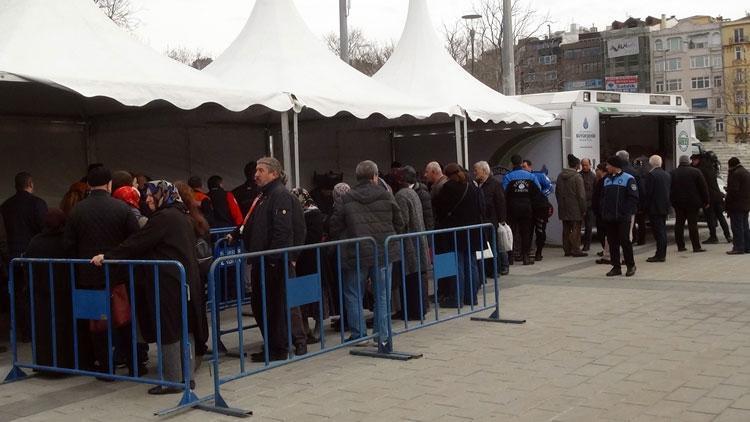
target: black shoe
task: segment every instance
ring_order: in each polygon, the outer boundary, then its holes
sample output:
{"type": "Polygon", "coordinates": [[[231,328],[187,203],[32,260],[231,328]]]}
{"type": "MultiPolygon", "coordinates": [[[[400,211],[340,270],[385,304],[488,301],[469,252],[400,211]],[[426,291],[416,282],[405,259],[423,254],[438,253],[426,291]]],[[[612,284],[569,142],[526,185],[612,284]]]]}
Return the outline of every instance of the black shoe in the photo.
{"type": "Polygon", "coordinates": [[[622,274],[622,272],[620,268],[618,267],[614,267],[605,275],[608,277],[621,276],[622,274]]]}
{"type": "Polygon", "coordinates": [[[634,266],[629,266],[631,267],[627,267],[626,276],[627,277],[632,277],[636,272],[636,267],[634,266]]]}
{"type": "Polygon", "coordinates": [[[580,252],[574,252],[569,255],[575,258],[582,257],[588,257],[588,253],[580,252]]]}
{"type": "MultiPolygon", "coordinates": [[[[534,259],[534,261],[540,262],[543,261],[543,256],[540,254],[535,254],[534,259]]],[[[532,263],[533,265],[533,262],[532,263]]]]}
{"type": "Polygon", "coordinates": [[[732,250],[731,251],[727,251],[726,254],[731,255],[742,255],[746,253],[742,251],[738,251],[732,250]]]}
{"type": "Polygon", "coordinates": [[[678,252],[683,252],[687,251],[687,248],[683,247],[678,247],[678,252]]]}
{"type": "MultiPolygon", "coordinates": [[[[289,355],[282,353],[277,353],[269,352],[269,362],[287,360],[289,355]]],[[[256,353],[252,353],[250,356],[252,362],[265,362],[265,357],[264,352],[258,352],[256,353]]]]}
{"type": "Polygon", "coordinates": [[[654,263],[665,262],[665,258],[661,258],[654,256],[655,257],[651,257],[647,258],[646,262],[654,263]]]}
{"type": "Polygon", "coordinates": [[[600,258],[595,261],[597,265],[598,264],[611,264],[611,260],[609,259],[604,258],[600,258]]]}
{"type": "Polygon", "coordinates": [[[715,238],[710,238],[704,241],[703,240],[703,244],[718,244],[719,242],[718,238],[713,237],[715,238]]]}
{"type": "Polygon", "coordinates": [[[509,269],[503,269],[502,271],[501,269],[500,275],[504,276],[509,275],[509,269]]]}
{"type": "Polygon", "coordinates": [[[600,251],[599,253],[598,251],[596,255],[600,257],[603,257],[604,255],[604,251],[600,251]]]}
{"type": "Polygon", "coordinates": [[[534,265],[535,259],[532,258],[528,256],[524,256],[523,259],[523,265],[525,266],[530,265],[534,265]]]}
{"type": "Polygon", "coordinates": [[[693,250],[693,253],[700,253],[705,252],[708,250],[701,248],[699,249],[697,249],[693,250]]]}
{"type": "Polygon", "coordinates": [[[307,354],[307,345],[305,344],[299,344],[295,346],[295,350],[294,354],[297,356],[302,356],[306,354],[307,354]]]}

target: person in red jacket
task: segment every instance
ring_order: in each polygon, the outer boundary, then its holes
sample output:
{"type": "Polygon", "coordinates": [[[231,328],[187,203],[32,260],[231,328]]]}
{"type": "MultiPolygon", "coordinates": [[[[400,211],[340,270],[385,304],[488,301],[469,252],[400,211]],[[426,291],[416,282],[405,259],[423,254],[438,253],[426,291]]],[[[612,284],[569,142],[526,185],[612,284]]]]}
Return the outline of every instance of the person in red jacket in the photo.
{"type": "Polygon", "coordinates": [[[224,190],[223,185],[223,180],[221,176],[215,175],[209,178],[207,183],[209,190],[208,196],[210,199],[212,207],[212,227],[234,227],[242,225],[244,219],[236,199],[232,193],[224,190]]]}

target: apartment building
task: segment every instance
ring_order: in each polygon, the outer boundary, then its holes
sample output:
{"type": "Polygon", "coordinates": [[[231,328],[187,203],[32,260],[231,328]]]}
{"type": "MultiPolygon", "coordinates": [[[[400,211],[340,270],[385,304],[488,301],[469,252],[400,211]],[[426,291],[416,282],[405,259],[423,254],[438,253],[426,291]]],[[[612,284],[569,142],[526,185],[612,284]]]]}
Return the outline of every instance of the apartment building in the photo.
{"type": "Polygon", "coordinates": [[[750,108],[748,104],[750,97],[750,15],[737,20],[721,22],[721,37],[723,54],[724,98],[726,113],[726,117],[721,123],[726,133],[727,141],[732,142],[750,142],[750,108]]]}

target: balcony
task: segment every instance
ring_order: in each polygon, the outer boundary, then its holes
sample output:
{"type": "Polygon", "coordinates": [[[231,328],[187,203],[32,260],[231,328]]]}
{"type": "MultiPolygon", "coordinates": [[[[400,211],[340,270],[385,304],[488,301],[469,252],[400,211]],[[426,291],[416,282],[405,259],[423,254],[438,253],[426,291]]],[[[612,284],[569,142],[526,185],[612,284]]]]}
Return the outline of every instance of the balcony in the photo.
{"type": "Polygon", "coordinates": [[[734,36],[729,36],[727,44],[729,45],[736,44],[740,44],[750,42],[750,37],[746,36],[739,37],[737,38],[734,36]]]}

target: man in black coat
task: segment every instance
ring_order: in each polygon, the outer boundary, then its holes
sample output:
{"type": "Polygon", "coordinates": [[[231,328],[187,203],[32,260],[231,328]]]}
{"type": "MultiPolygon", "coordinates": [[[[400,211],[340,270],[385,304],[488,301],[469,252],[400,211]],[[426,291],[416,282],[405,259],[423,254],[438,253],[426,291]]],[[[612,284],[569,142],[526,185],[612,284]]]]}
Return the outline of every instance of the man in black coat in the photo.
{"type": "MultiPolygon", "coordinates": [[[[125,203],[111,197],[112,180],[110,171],[103,167],[94,167],[86,176],[91,191],[88,197],[75,206],[65,228],[64,243],[69,256],[81,259],[89,259],[94,256],[107,253],[116,247],[139,229],[138,221],[125,203]]],[[[87,324],[82,328],[79,323],[80,353],[85,366],[90,352],[99,363],[99,370],[105,373],[108,369],[108,362],[106,346],[106,333],[88,336],[87,324]]],[[[92,266],[77,266],[76,287],[80,289],[103,290],[105,286],[105,274],[102,269],[92,266]]],[[[110,287],[128,280],[127,269],[113,267],[110,272],[110,287]]]]}
{"type": "MultiPolygon", "coordinates": [[[[492,223],[496,233],[500,223],[506,223],[506,211],[505,192],[500,182],[492,176],[492,172],[488,162],[484,161],[480,161],[474,165],[474,169],[475,181],[482,191],[484,196],[485,209],[483,214],[485,218],[484,222],[492,223]]],[[[507,253],[499,253],[500,274],[505,275],[509,274],[509,261],[507,253]]],[[[491,241],[493,237],[489,236],[486,240],[491,241]]],[[[491,260],[486,263],[491,265],[491,260]]],[[[487,272],[487,274],[492,274],[492,272],[487,272]]]]}
{"type": "Polygon", "coordinates": [[[750,172],[743,167],[738,158],[734,157],[729,160],[729,170],[726,203],[726,207],[729,214],[732,227],[734,245],[732,250],[727,252],[730,255],[750,253],[750,229],[748,221],[748,217],[750,210],[750,172]]]}
{"type": "Polygon", "coordinates": [[[649,216],[653,233],[657,246],[655,255],[647,259],[647,262],[665,262],[667,246],[666,217],[669,213],[670,203],[671,175],[662,169],[663,159],[657,155],[652,155],[649,160],[649,164],[651,168],[650,172],[646,174],[643,180],[644,196],[643,203],[649,216]]]}
{"type": "MultiPolygon", "coordinates": [[[[270,157],[263,157],[256,162],[255,180],[260,190],[260,195],[252,203],[244,223],[234,235],[242,237],[247,252],[251,253],[304,245],[306,234],[306,228],[303,211],[300,203],[287,189],[283,182],[283,169],[279,161],[270,157]]],[[[263,332],[264,322],[260,259],[251,259],[252,272],[251,279],[251,303],[257,323],[268,345],[269,361],[286,360],[289,355],[287,324],[285,265],[289,278],[295,277],[294,268],[297,254],[289,254],[287,263],[283,254],[266,256],[264,261],[265,297],[267,332],[263,332]]],[[[306,335],[303,328],[301,312],[299,306],[288,309],[295,355],[299,356],[307,353],[306,335]]],[[[255,362],[265,362],[265,355],[262,351],[251,355],[251,360],[255,362]]]]}
{"type": "Polygon", "coordinates": [[[709,207],[709,195],[706,181],[700,170],[690,166],[690,158],[684,155],[679,158],[679,167],[672,171],[671,191],[670,198],[676,214],[675,231],[675,238],[679,251],[686,251],[684,236],[685,219],[687,219],[690,238],[693,248],[693,252],[704,252],[701,246],[697,223],[699,209],[709,207]]]}
{"type": "Polygon", "coordinates": [[[246,181],[242,184],[236,187],[232,192],[238,204],[243,217],[247,214],[254,200],[257,196],[259,192],[259,188],[254,179],[256,168],[256,162],[253,161],[246,164],[243,171],[246,181]]]}
{"type": "Polygon", "coordinates": [[[730,230],[724,215],[724,195],[719,188],[717,179],[718,175],[718,168],[707,158],[700,154],[696,154],[691,157],[692,166],[699,169],[703,174],[708,186],[710,203],[708,208],[704,208],[709,230],[709,238],[702,243],[709,244],[717,244],[718,240],[716,231],[717,225],[721,225],[723,233],[728,243],[732,241],[730,230]]]}

